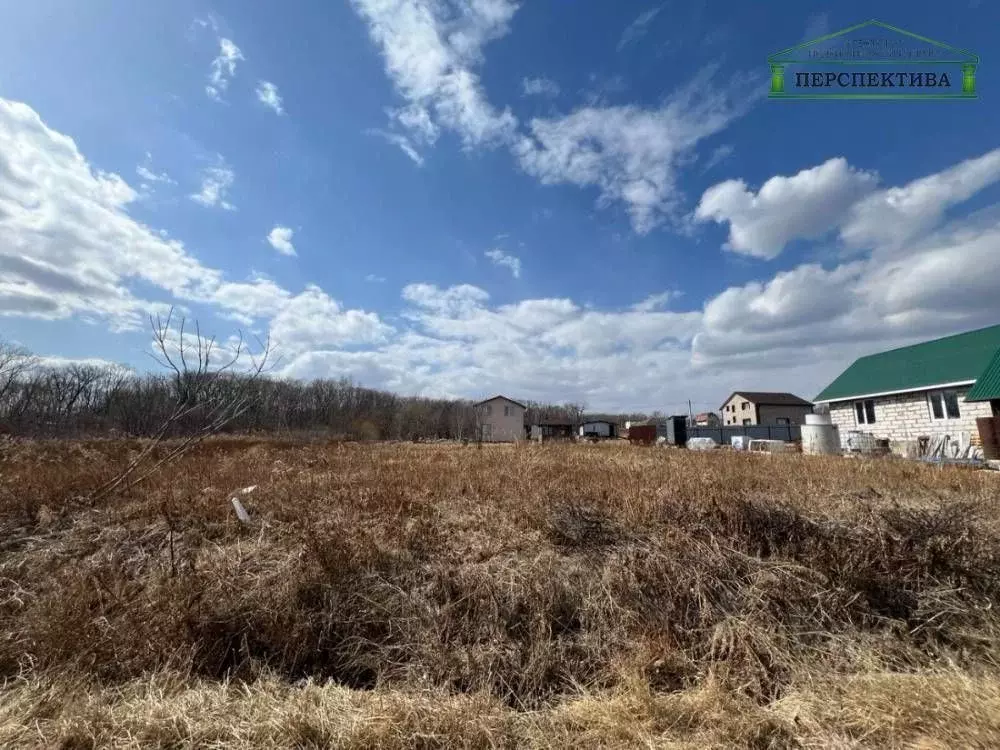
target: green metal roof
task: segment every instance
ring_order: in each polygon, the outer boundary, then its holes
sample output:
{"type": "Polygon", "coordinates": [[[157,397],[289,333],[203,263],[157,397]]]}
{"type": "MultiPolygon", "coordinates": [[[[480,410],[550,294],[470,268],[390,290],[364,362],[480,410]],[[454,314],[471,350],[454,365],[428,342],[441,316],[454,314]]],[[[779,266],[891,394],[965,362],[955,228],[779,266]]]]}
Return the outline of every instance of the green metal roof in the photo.
{"type": "MultiPolygon", "coordinates": [[[[863,357],[856,361],[813,400],[820,402],[845,400],[864,395],[872,395],[917,389],[950,383],[971,382],[981,376],[1000,349],[1000,325],[989,327],[863,357]]],[[[1000,365],[997,365],[998,378],[993,382],[1000,386],[1000,365]]]]}
{"type": "Polygon", "coordinates": [[[1000,349],[998,349],[994,357],[977,379],[976,383],[966,396],[966,401],[988,401],[1000,398],[1000,349]]]}

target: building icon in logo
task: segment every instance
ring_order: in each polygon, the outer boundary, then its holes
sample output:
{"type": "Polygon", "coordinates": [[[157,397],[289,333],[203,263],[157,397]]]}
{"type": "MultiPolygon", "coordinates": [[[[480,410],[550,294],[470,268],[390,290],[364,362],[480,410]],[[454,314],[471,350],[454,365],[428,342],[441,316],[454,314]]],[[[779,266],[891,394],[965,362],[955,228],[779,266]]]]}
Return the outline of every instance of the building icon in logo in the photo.
{"type": "Polygon", "coordinates": [[[876,20],[871,20],[770,55],[768,61],[771,72],[769,98],[773,99],[972,100],[977,98],[976,71],[981,58],[972,52],[907,31],[876,20]]]}

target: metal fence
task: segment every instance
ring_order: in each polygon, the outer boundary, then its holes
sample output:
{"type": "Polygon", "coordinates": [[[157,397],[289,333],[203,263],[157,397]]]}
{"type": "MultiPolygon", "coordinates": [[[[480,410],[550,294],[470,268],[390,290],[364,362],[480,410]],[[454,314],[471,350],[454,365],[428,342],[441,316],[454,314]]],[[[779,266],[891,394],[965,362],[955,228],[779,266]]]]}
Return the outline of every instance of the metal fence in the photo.
{"type": "Polygon", "coordinates": [[[744,435],[752,439],[758,439],[779,440],[789,442],[801,440],[801,427],[796,425],[754,425],[750,426],[734,426],[713,428],[709,427],[687,427],[687,438],[696,437],[708,437],[723,445],[731,445],[731,437],[744,435]]]}

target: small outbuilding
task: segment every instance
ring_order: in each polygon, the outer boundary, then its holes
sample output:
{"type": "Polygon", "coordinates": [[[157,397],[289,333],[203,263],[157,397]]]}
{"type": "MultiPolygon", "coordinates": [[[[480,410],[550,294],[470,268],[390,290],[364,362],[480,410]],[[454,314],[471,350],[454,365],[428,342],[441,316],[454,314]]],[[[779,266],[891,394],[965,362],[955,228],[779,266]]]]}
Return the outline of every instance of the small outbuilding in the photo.
{"type": "Polygon", "coordinates": [[[574,422],[566,420],[540,420],[531,426],[530,432],[532,440],[572,440],[575,434],[576,426],[574,422]]]}
{"type": "Polygon", "coordinates": [[[618,423],[606,420],[589,420],[582,423],[579,428],[579,435],[584,438],[599,439],[610,439],[618,437],[618,423]]]}

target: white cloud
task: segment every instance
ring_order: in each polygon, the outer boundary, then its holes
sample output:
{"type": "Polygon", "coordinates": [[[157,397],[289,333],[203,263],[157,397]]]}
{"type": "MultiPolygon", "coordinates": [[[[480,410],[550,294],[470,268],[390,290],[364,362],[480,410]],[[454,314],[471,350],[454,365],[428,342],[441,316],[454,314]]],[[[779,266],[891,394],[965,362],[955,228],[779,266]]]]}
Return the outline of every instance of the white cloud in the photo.
{"type": "Polygon", "coordinates": [[[138,194],[118,175],[95,171],[80,152],[72,139],[47,127],[35,111],[26,105],[0,98],[0,315],[52,320],[74,318],[90,322],[105,322],[113,331],[143,329],[148,313],[165,312],[171,305],[193,302],[208,305],[218,316],[246,323],[271,318],[274,343],[296,352],[310,340],[378,340],[388,329],[374,313],[346,309],[315,286],[295,295],[264,276],[254,275],[247,281],[231,281],[219,270],[201,264],[182,244],[128,216],[129,205],[137,200],[138,194]],[[140,281],[153,299],[138,298],[131,288],[140,281]]]}
{"type": "Polygon", "coordinates": [[[218,19],[213,14],[209,13],[206,18],[195,18],[191,26],[191,30],[211,28],[214,33],[219,33],[219,26],[218,19]]]}
{"type": "Polygon", "coordinates": [[[404,135],[379,129],[370,129],[369,134],[380,137],[399,148],[415,163],[419,166],[423,166],[424,162],[424,158],[416,149],[409,138],[404,135]]]}
{"type": "Polygon", "coordinates": [[[725,128],[735,118],[741,116],[763,90],[751,79],[739,76],[723,87],[716,87],[712,69],[705,69],[657,109],[597,106],[595,102],[568,115],[530,121],[528,134],[518,132],[519,122],[509,110],[499,111],[488,100],[475,70],[482,64],[485,44],[506,34],[518,5],[511,0],[351,0],[384,55],[386,71],[405,104],[391,114],[393,141],[418,164],[422,162],[415,146],[433,144],[444,129],[457,133],[466,147],[509,145],[523,169],[546,184],[567,184],[599,188],[601,206],[623,203],[637,232],[646,233],[674,214],[679,198],[675,173],[699,141],[725,128]]]}
{"type": "Polygon", "coordinates": [[[919,236],[940,222],[947,209],[969,199],[978,192],[1000,180],[1000,148],[978,157],[964,161],[946,170],[915,180],[904,186],[878,191],[853,207],[841,230],[841,239],[849,246],[867,249],[874,247],[899,247],[913,238],[919,236]]]}
{"type": "Polygon", "coordinates": [[[724,144],[715,148],[706,161],[702,169],[703,172],[706,172],[728,159],[735,151],[735,148],[729,144],[724,144]]]}
{"type": "Polygon", "coordinates": [[[130,374],[134,371],[125,365],[106,359],[93,357],[71,358],[55,356],[41,356],[36,358],[36,365],[43,368],[60,369],[78,367],[98,368],[104,370],[109,370],[122,375],[130,374]]]}
{"type": "Polygon", "coordinates": [[[843,158],[836,158],[790,177],[776,176],[767,180],[756,194],[741,180],[729,180],[709,188],[704,194],[695,212],[696,220],[729,223],[729,241],[725,248],[736,252],[767,259],[777,257],[791,240],[798,238],[816,239],[832,231],[844,220],[849,210],[860,198],[874,190],[877,184],[877,175],[851,168],[843,158]]]}
{"type": "Polygon", "coordinates": [[[369,274],[365,276],[365,281],[372,283],[383,283],[387,280],[385,277],[374,274],[369,274]]]}
{"type": "MultiPolygon", "coordinates": [[[[478,286],[413,284],[402,289],[403,309],[391,326],[374,312],[349,308],[315,285],[296,293],[259,274],[240,281],[202,263],[181,242],[167,238],[128,215],[138,195],[121,177],[92,168],[71,139],[48,128],[29,106],[0,99],[0,316],[87,320],[118,330],[144,328],[146,313],[165,310],[169,304],[201,304],[218,317],[269,330],[288,376],[353,377],[364,384],[410,393],[472,397],[499,390],[526,399],[583,401],[595,409],[685,410],[689,397],[700,410],[716,406],[734,387],[787,390],[811,397],[858,354],[997,322],[1000,308],[1000,205],[931,229],[899,246],[886,242],[864,257],[831,266],[808,264],[723,291],[698,309],[662,309],[672,299],[659,293],[622,311],[595,310],[565,298],[526,299],[498,305],[478,286]]],[[[909,184],[933,187],[938,202],[923,200],[926,210],[940,217],[940,207],[988,181],[990,159],[971,161],[909,184]]]]}
{"type": "Polygon", "coordinates": [[[277,86],[271,82],[262,80],[258,83],[256,94],[259,101],[279,115],[284,114],[282,97],[279,94],[277,86]]]}
{"type": "Polygon", "coordinates": [[[269,233],[267,239],[269,243],[275,250],[284,255],[289,256],[296,256],[296,251],[292,242],[294,231],[288,227],[277,225],[269,233]]]}
{"type": "Polygon", "coordinates": [[[499,249],[486,250],[484,254],[493,264],[499,267],[505,267],[509,269],[514,278],[520,278],[521,272],[521,262],[518,257],[505,253],[499,249]]]}
{"type": "Polygon", "coordinates": [[[530,78],[526,77],[522,81],[523,92],[525,96],[533,96],[554,97],[558,96],[560,92],[560,88],[558,84],[550,79],[543,77],[530,78]]]}
{"type": "Polygon", "coordinates": [[[680,293],[673,291],[666,291],[664,292],[651,295],[642,301],[633,305],[631,309],[636,312],[652,312],[658,310],[667,306],[670,301],[680,296],[680,293]]]}
{"type": "Polygon", "coordinates": [[[516,126],[516,119],[509,111],[497,112],[487,100],[474,70],[482,61],[482,49],[487,43],[504,35],[518,5],[512,0],[458,0],[429,2],[425,0],[351,0],[357,12],[368,22],[371,36],[383,52],[387,73],[407,104],[394,114],[394,122],[408,131],[410,137],[421,143],[433,143],[441,125],[459,134],[467,147],[506,141],[516,126]]]}
{"type": "Polygon", "coordinates": [[[165,172],[155,172],[152,167],[152,155],[147,151],[144,163],[136,167],[136,172],[139,177],[147,183],[158,183],[168,185],[175,185],[178,183],[165,172]]]}
{"type": "Polygon", "coordinates": [[[227,89],[231,80],[235,76],[237,63],[245,59],[241,51],[232,40],[225,38],[219,38],[219,54],[213,59],[210,70],[209,81],[205,89],[208,96],[213,99],[220,100],[227,89]]]}
{"type": "Polygon", "coordinates": [[[676,212],[680,198],[676,174],[681,162],[702,139],[723,129],[750,105],[745,81],[735,80],[722,89],[712,86],[712,71],[706,70],[687,86],[675,93],[658,110],[646,110],[634,107],[583,108],[565,117],[531,120],[531,137],[522,138],[515,149],[523,168],[546,184],[564,183],[599,188],[601,205],[623,203],[630,216],[633,227],[638,233],[647,233],[676,212]]]}
{"type": "Polygon", "coordinates": [[[817,239],[838,230],[839,239],[847,248],[866,250],[898,249],[938,225],[948,209],[967,200],[980,191],[1000,181],[1000,148],[934,174],[917,179],[903,186],[879,189],[879,175],[851,167],[842,156],[789,177],[777,176],[769,178],[756,194],[741,180],[728,180],[709,188],[704,194],[694,214],[696,221],[712,221],[729,224],[728,250],[766,259],[776,258],[788,243],[796,239],[817,239]]]}
{"type": "Polygon", "coordinates": [[[228,166],[220,155],[217,159],[216,164],[203,170],[201,187],[200,191],[189,196],[194,201],[206,207],[218,207],[228,210],[235,210],[235,206],[228,202],[228,193],[234,181],[235,175],[232,168],[228,166]]]}
{"type": "Polygon", "coordinates": [[[271,335],[283,352],[293,354],[312,350],[356,344],[371,344],[383,342],[393,331],[392,327],[382,322],[376,314],[357,310],[344,310],[341,305],[317,286],[310,285],[306,290],[292,298],[271,321],[271,335]]]}
{"type": "Polygon", "coordinates": [[[623,32],[617,46],[617,49],[620,53],[624,48],[640,39],[648,33],[649,27],[665,6],[661,5],[643,12],[637,16],[623,32]]]}

